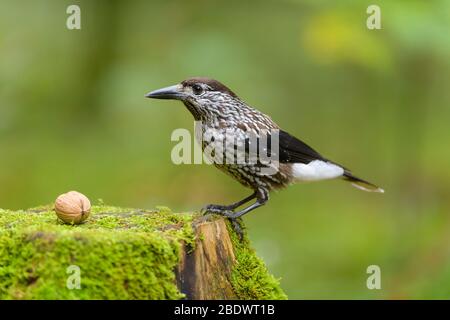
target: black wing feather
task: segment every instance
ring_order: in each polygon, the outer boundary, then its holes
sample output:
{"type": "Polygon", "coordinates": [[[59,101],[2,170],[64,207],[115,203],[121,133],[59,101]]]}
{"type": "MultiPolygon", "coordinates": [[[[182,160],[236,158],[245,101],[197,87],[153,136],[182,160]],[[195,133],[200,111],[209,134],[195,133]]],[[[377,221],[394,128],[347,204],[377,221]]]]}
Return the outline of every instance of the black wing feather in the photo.
{"type": "Polygon", "coordinates": [[[338,164],[323,157],[316,151],[303,142],[280,129],[279,134],[279,161],[282,163],[309,163],[314,160],[319,160],[329,162],[341,166],[344,170],[344,178],[359,188],[366,191],[379,192],[383,193],[384,190],[373,184],[367,181],[354,176],[348,169],[338,164]]]}
{"type": "Polygon", "coordinates": [[[279,161],[282,163],[303,163],[307,164],[314,160],[330,161],[322,156],[316,151],[305,143],[296,138],[288,133],[284,131],[280,130],[279,133],[279,161]]]}
{"type": "MultiPolygon", "coordinates": [[[[280,163],[302,163],[307,164],[315,160],[320,160],[330,162],[316,151],[305,143],[286,132],[279,129],[278,136],[278,150],[273,150],[272,145],[272,139],[275,139],[270,133],[264,134],[264,140],[267,144],[265,149],[259,151],[261,135],[257,139],[257,146],[258,154],[264,153],[273,157],[278,157],[280,163]]],[[[245,142],[246,153],[249,151],[250,139],[246,138],[245,142]]]]}

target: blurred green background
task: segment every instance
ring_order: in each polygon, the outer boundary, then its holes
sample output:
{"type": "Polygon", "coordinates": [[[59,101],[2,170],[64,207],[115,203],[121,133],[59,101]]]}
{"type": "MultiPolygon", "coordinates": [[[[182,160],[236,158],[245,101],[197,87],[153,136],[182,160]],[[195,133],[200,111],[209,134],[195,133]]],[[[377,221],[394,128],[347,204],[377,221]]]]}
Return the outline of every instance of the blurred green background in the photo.
{"type": "Polygon", "coordinates": [[[450,1],[318,1],[274,0],[255,3],[240,1],[55,1],[22,1],[0,0],[0,207],[12,209],[25,208],[52,202],[59,194],[74,189],[113,205],[151,208],[157,205],[167,205],[175,211],[193,211],[208,203],[232,203],[250,193],[224,174],[208,165],[173,165],[170,159],[171,133],[175,128],[193,128],[192,118],[181,103],[145,99],[144,94],[151,90],[176,83],[191,76],[209,76],[224,82],[248,103],[267,113],[286,130],[309,143],[326,156],[351,168],[355,174],[381,185],[387,191],[384,195],[364,193],[339,180],[297,185],[273,195],[269,204],[244,218],[254,245],[291,299],[336,298],[450,298],[450,87],[450,1]],[[382,30],[366,29],[367,7],[373,3],[381,6],[382,30]],[[81,6],[82,30],[68,30],[66,9],[71,3],[81,6]],[[368,290],[366,268],[373,264],[381,267],[382,290],[368,290]]]}

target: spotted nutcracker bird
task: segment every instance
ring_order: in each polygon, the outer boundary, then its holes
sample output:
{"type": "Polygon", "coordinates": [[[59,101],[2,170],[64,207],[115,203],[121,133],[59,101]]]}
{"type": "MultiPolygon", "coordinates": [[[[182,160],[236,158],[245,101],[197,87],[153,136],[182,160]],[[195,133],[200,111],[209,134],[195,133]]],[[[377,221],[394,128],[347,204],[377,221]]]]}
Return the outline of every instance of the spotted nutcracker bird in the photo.
{"type": "MultiPolygon", "coordinates": [[[[261,169],[268,165],[258,162],[250,163],[214,163],[215,166],[231,176],[245,186],[254,190],[253,194],[240,201],[230,205],[207,205],[203,210],[207,212],[219,214],[228,217],[233,221],[247,213],[267,203],[270,191],[283,188],[295,182],[312,181],[340,178],[349,182],[355,187],[365,191],[384,193],[383,189],[355,176],[346,168],[324,157],[305,143],[284,131],[268,116],[248,105],[227,87],[218,81],[212,79],[199,77],[185,80],[178,84],[150,92],[145,97],[159,99],[170,99],[182,101],[196,121],[200,121],[202,135],[208,132],[215,132],[216,137],[226,131],[231,132],[236,138],[235,143],[240,143],[248,146],[249,135],[261,136],[262,132],[273,130],[278,131],[278,150],[271,150],[271,144],[267,143],[267,151],[276,155],[279,161],[274,172],[268,174],[261,169]],[[236,209],[256,198],[254,203],[240,210],[236,209]]],[[[204,141],[199,141],[204,151],[205,145],[204,141]]],[[[236,149],[232,144],[230,148],[236,149]]]]}

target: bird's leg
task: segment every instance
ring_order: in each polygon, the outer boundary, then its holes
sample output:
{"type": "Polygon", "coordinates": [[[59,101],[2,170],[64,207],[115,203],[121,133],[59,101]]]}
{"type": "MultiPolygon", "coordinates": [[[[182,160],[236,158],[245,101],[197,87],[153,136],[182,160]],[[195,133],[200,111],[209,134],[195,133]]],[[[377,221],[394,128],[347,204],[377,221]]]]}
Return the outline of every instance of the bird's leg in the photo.
{"type": "Polygon", "coordinates": [[[248,197],[228,207],[232,207],[233,209],[229,209],[211,208],[210,209],[206,208],[207,212],[218,214],[228,218],[232,224],[233,228],[238,235],[241,240],[243,239],[243,232],[241,224],[241,220],[239,218],[251,211],[263,205],[267,202],[269,198],[268,191],[262,189],[258,189],[255,193],[248,197]],[[242,211],[235,212],[232,210],[243,204],[251,200],[256,197],[257,198],[256,202],[249,206],[241,210],[242,211]]]}
{"type": "Polygon", "coordinates": [[[267,191],[262,189],[260,189],[256,194],[256,198],[257,198],[256,202],[249,206],[237,212],[229,211],[225,211],[221,213],[224,216],[228,218],[233,220],[241,217],[247,213],[263,205],[269,200],[269,196],[267,191]]]}
{"type": "Polygon", "coordinates": [[[249,196],[244,199],[230,205],[219,205],[211,204],[204,207],[203,210],[206,213],[219,213],[219,214],[224,211],[231,211],[237,208],[253,199],[257,197],[257,192],[254,192],[253,194],[249,196]]]}

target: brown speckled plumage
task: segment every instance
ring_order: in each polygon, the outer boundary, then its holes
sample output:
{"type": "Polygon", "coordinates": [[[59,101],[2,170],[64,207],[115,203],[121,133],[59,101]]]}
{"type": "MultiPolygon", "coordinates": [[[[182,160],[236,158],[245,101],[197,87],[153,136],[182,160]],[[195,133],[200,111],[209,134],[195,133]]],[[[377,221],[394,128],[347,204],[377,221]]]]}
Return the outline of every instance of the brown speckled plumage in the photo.
{"type": "Polygon", "coordinates": [[[368,191],[374,191],[383,192],[380,188],[366,181],[353,176],[347,169],[323,157],[317,152],[306,144],[284,131],[268,116],[246,104],[232,91],[228,87],[213,79],[197,77],[185,80],[177,85],[150,92],[146,97],[164,99],[174,99],[182,101],[193,116],[195,120],[200,122],[203,139],[200,143],[204,150],[209,142],[220,144],[226,134],[230,134],[237,139],[230,144],[225,143],[224,153],[233,151],[240,146],[247,144],[251,137],[266,137],[276,131],[279,142],[278,150],[268,148],[271,153],[276,155],[279,161],[274,164],[262,164],[259,160],[255,163],[232,163],[214,162],[215,166],[235,179],[245,186],[253,189],[254,193],[249,197],[229,206],[215,205],[209,205],[204,209],[209,212],[225,215],[233,220],[254,209],[268,202],[270,191],[288,186],[291,182],[319,180],[340,177],[349,181],[358,188],[368,191]],[[256,202],[240,211],[234,211],[240,206],[256,198],[256,202]],[[263,169],[269,167],[273,169],[273,174],[267,174],[263,169]]]}

